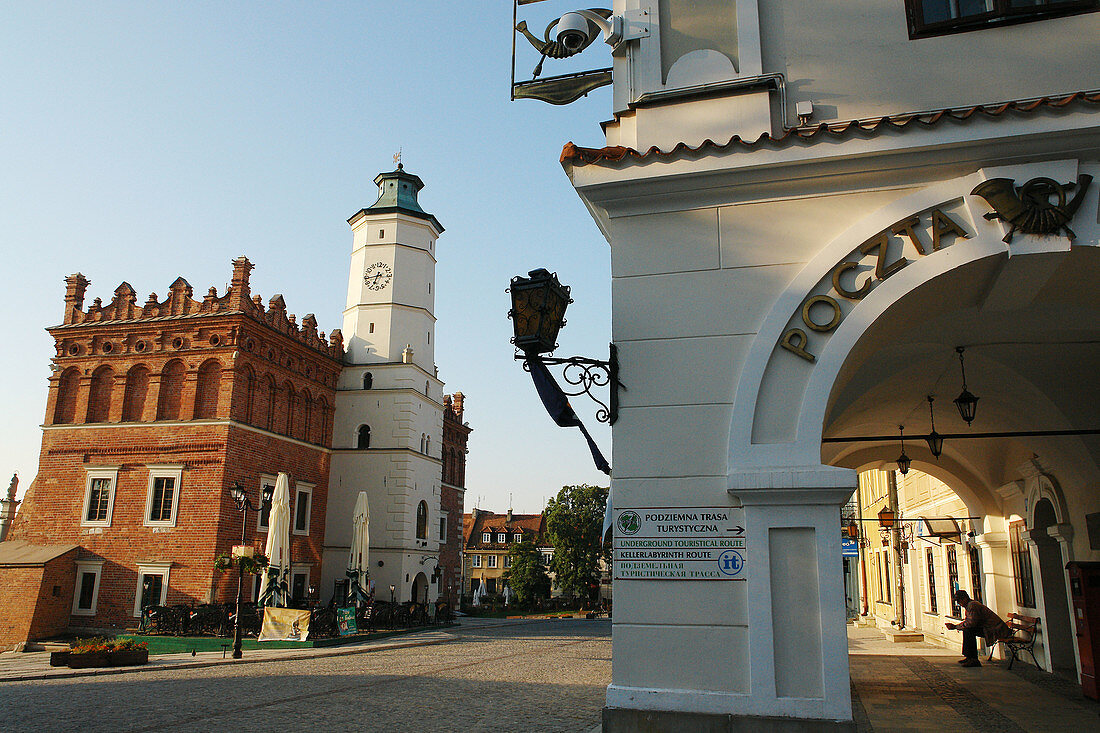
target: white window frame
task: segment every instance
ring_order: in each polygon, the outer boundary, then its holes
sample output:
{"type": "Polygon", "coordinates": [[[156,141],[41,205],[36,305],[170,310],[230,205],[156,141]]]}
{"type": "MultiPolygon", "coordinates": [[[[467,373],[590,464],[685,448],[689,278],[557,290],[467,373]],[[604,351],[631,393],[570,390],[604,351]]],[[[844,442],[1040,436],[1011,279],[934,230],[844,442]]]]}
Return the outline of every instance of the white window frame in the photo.
{"type": "Polygon", "coordinates": [[[482,567],[482,556],[478,554],[474,554],[469,557],[471,557],[471,567],[476,568],[482,567]]]}
{"type": "Polygon", "coordinates": [[[507,569],[511,567],[510,557],[509,555],[505,555],[503,565],[504,569],[507,569]]]}
{"type": "Polygon", "coordinates": [[[494,554],[488,555],[488,561],[487,568],[494,569],[498,567],[498,556],[494,554]]]}
{"type": "Polygon", "coordinates": [[[523,537],[522,533],[514,533],[513,536],[513,541],[514,543],[518,543],[523,541],[523,537]]]}
{"type": "Polygon", "coordinates": [[[314,485],[302,482],[295,482],[295,488],[294,513],[292,519],[292,534],[302,536],[309,535],[312,509],[312,497],[314,485]],[[299,497],[303,492],[309,496],[306,507],[306,521],[304,530],[298,530],[298,517],[299,497]]]}
{"type": "Polygon", "coordinates": [[[117,489],[118,466],[85,466],[86,476],[84,495],[84,500],[82,505],[80,526],[87,527],[110,527],[113,514],[113,507],[117,489]],[[104,520],[87,520],[92,484],[94,479],[109,479],[110,483],[106,516],[104,520]]]}
{"type": "Polygon", "coordinates": [[[76,565],[76,580],[72,608],[72,615],[83,616],[93,616],[97,613],[98,595],[101,582],[104,560],[77,560],[76,565]],[[91,607],[87,610],[79,607],[81,584],[83,575],[87,573],[93,573],[95,577],[93,588],[91,607]]]}
{"type": "MultiPolygon", "coordinates": [[[[260,502],[262,503],[263,490],[264,486],[269,485],[274,489],[277,479],[275,476],[261,474],[258,484],[260,492],[259,495],[260,502]]],[[[263,523],[263,512],[256,511],[256,529],[257,533],[267,533],[269,528],[268,524],[263,523]]]]}
{"type": "Polygon", "coordinates": [[[147,466],[149,473],[146,503],[143,522],[144,526],[159,527],[175,527],[177,523],[179,498],[181,491],[183,465],[175,464],[160,464],[147,466]],[[174,482],[174,487],[170,520],[153,521],[150,517],[153,506],[154,486],[157,478],[172,478],[174,482]]]}
{"type": "Polygon", "coordinates": [[[156,562],[151,563],[139,564],[137,568],[137,579],[134,602],[133,617],[140,618],[141,612],[141,602],[143,579],[145,575],[163,575],[160,600],[156,605],[166,605],[167,594],[169,586],[169,578],[172,562],[156,562]]]}
{"type": "Polygon", "coordinates": [[[501,544],[507,544],[507,533],[497,533],[497,542],[501,544]]]}
{"type": "Polygon", "coordinates": [[[482,543],[490,543],[492,540],[492,532],[482,532],[482,543]]]}
{"type": "Polygon", "coordinates": [[[294,577],[298,575],[304,575],[305,579],[303,587],[303,599],[309,599],[310,576],[311,565],[306,564],[300,565],[292,563],[290,571],[289,586],[288,590],[293,598],[294,577]]]}

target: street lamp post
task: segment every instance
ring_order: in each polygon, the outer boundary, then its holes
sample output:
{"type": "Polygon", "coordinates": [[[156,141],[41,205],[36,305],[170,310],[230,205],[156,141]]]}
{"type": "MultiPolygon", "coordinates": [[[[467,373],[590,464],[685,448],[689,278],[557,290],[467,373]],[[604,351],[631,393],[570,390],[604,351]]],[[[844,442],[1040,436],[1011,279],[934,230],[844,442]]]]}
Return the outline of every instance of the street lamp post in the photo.
{"type": "Polygon", "coordinates": [[[254,506],[241,485],[235,482],[230,488],[229,492],[236,508],[242,515],[242,529],[240,551],[233,551],[238,567],[238,585],[236,597],[236,606],[232,658],[237,659],[242,658],[241,615],[241,607],[243,580],[243,561],[245,553],[245,548],[247,524],[247,511],[253,511],[259,513],[270,510],[274,489],[270,486],[265,486],[262,491],[262,498],[259,506],[254,506]]]}

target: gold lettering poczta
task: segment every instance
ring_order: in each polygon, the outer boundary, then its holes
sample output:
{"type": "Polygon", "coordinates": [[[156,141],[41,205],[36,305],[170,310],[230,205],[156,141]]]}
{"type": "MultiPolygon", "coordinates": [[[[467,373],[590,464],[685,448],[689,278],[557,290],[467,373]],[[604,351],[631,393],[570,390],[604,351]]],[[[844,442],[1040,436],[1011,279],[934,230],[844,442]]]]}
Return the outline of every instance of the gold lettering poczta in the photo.
{"type": "Polygon", "coordinates": [[[798,328],[791,328],[783,334],[780,340],[780,346],[785,349],[812,363],[816,361],[816,357],[804,349],[808,341],[807,335],[804,331],[798,328]]]}

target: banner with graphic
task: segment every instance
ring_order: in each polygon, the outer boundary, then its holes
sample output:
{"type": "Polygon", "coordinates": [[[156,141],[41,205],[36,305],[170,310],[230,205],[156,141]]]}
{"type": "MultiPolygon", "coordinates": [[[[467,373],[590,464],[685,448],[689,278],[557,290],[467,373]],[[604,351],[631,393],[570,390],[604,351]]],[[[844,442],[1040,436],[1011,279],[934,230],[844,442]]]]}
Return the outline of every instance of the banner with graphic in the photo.
{"type": "Polygon", "coordinates": [[[264,613],[259,641],[303,641],[307,640],[310,617],[310,611],[304,610],[268,607],[264,609],[264,613]]]}
{"type": "Polygon", "coordinates": [[[355,607],[342,607],[337,609],[337,616],[336,614],[338,632],[340,636],[344,636],[358,633],[355,607]]]}

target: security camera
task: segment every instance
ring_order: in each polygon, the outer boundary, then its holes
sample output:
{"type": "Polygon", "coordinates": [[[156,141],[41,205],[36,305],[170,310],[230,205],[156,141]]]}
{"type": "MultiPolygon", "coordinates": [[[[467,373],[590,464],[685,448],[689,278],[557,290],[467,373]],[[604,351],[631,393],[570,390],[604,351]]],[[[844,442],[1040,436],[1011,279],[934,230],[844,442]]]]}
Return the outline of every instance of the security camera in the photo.
{"type": "Polygon", "coordinates": [[[590,34],[590,22],[578,12],[570,12],[562,15],[557,24],[556,33],[556,39],[568,53],[575,54],[587,47],[594,39],[590,34]]]}

